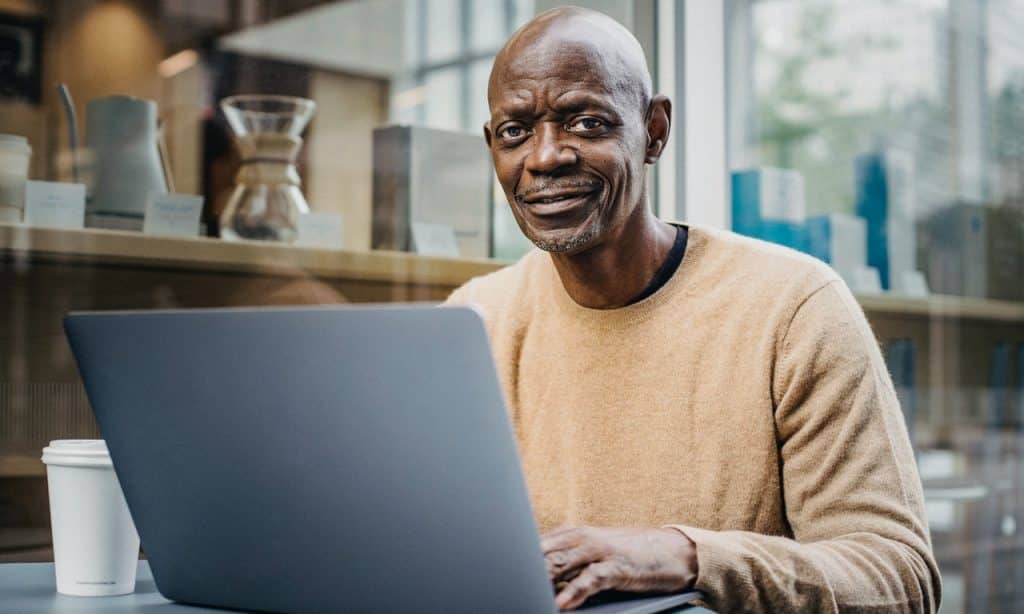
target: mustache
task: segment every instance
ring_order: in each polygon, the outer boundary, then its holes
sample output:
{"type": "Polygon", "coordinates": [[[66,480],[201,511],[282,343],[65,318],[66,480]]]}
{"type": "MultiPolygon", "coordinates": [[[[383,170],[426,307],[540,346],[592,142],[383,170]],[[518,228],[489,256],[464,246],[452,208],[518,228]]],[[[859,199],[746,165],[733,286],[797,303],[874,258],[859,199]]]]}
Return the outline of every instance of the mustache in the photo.
{"type": "Polygon", "coordinates": [[[564,180],[560,181],[551,181],[534,185],[527,189],[517,192],[515,196],[517,201],[521,201],[528,197],[538,193],[568,189],[579,189],[596,190],[603,187],[603,182],[591,180],[564,180]]]}

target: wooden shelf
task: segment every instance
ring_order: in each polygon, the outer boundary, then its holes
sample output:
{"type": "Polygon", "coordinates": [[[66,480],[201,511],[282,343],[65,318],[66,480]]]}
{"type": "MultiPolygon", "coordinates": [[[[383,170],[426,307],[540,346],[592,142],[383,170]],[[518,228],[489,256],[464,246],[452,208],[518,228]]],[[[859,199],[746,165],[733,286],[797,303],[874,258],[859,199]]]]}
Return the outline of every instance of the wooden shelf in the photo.
{"type": "Polygon", "coordinates": [[[491,260],[428,257],[404,252],[376,251],[361,252],[300,247],[270,242],[250,241],[227,241],[210,238],[177,238],[146,235],[136,232],[94,229],[72,230],[0,224],[0,256],[11,255],[37,260],[66,262],[76,264],[131,266],[208,271],[290,275],[300,274],[328,278],[427,285],[458,286],[473,277],[497,270],[509,263],[491,260]]]}
{"type": "Polygon", "coordinates": [[[0,478],[20,478],[41,477],[46,475],[46,471],[45,466],[40,459],[41,455],[41,448],[40,453],[32,456],[16,455],[10,455],[0,456],[0,478]]]}
{"type": "Polygon", "coordinates": [[[900,315],[949,319],[966,319],[996,321],[1012,323],[1024,323],[1024,303],[975,298],[940,295],[931,295],[927,297],[910,297],[895,295],[878,294],[862,295],[856,296],[865,311],[871,314],[900,315]]]}
{"type": "MultiPolygon", "coordinates": [[[[306,248],[268,242],[246,241],[232,242],[209,238],[167,238],[132,232],[94,229],[69,230],[0,224],[0,255],[11,254],[37,260],[53,260],[73,263],[149,267],[206,271],[291,275],[300,274],[328,278],[455,287],[473,277],[494,271],[509,264],[505,261],[427,257],[403,252],[375,251],[362,252],[306,248]]],[[[939,295],[920,298],[880,294],[857,296],[864,309],[872,315],[965,319],[1024,324],[1024,303],[939,295]]]]}

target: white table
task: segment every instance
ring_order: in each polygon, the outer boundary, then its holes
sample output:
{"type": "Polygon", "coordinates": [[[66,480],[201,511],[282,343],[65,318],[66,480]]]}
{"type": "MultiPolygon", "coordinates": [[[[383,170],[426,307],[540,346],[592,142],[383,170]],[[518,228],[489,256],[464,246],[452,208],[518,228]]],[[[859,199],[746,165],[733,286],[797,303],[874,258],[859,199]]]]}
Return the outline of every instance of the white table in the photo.
{"type": "Polygon", "coordinates": [[[0,612],[24,614],[48,614],[151,613],[155,614],[170,613],[215,613],[224,614],[225,610],[220,610],[176,604],[165,599],[157,590],[147,562],[140,560],[137,575],[136,590],[133,594],[110,597],[73,597],[57,594],[53,563],[0,564],[0,612]]]}
{"type": "MultiPolygon", "coordinates": [[[[0,564],[0,613],[37,614],[101,614],[142,614],[154,614],[173,613],[181,614],[214,613],[223,614],[231,611],[178,604],[167,600],[157,591],[147,561],[139,561],[135,593],[127,595],[108,597],[71,597],[56,593],[53,563],[0,564]]],[[[684,606],[677,611],[689,614],[709,613],[706,609],[694,606],[684,606]]],[[[603,608],[599,606],[586,611],[598,614],[603,608]]]]}

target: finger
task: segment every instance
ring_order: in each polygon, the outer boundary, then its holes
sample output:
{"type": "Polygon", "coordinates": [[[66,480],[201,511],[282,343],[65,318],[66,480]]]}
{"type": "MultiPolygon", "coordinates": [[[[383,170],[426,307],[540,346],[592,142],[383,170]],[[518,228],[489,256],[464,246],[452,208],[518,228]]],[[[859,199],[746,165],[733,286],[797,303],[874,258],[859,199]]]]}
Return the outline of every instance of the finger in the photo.
{"type": "Polygon", "coordinates": [[[560,592],[563,588],[581,572],[583,568],[580,568],[574,571],[566,573],[560,580],[552,582],[556,594],[560,592]]]}
{"type": "Polygon", "coordinates": [[[604,559],[603,551],[597,544],[587,543],[579,547],[568,550],[554,551],[545,555],[549,576],[553,582],[566,580],[578,573],[581,568],[604,559]]]}
{"type": "Polygon", "coordinates": [[[614,588],[618,580],[615,565],[607,560],[586,567],[578,576],[566,585],[556,597],[556,606],[563,611],[577,608],[589,597],[601,591],[614,588]]]}

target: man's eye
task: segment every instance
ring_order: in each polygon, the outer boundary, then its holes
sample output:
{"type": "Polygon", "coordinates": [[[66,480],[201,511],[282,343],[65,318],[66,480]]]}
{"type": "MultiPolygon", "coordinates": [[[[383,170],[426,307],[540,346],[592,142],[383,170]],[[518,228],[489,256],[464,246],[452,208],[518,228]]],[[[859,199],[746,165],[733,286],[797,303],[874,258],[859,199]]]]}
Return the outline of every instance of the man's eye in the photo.
{"type": "Polygon", "coordinates": [[[591,117],[583,117],[574,121],[567,126],[568,131],[573,132],[588,132],[596,130],[605,126],[605,123],[599,119],[591,117]]]}
{"type": "Polygon", "coordinates": [[[506,126],[500,130],[499,135],[501,138],[513,140],[521,138],[525,135],[525,131],[523,127],[519,126],[506,126]]]}

